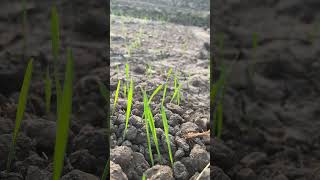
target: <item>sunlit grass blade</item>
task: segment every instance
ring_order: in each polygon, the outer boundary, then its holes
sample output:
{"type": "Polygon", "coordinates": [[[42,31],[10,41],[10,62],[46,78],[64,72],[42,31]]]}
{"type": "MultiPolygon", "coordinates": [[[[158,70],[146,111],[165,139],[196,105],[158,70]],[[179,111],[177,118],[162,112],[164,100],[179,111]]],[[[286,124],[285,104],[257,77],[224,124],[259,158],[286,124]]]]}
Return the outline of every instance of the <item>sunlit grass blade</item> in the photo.
{"type": "Polygon", "coordinates": [[[159,85],[156,89],[152,94],[149,99],[148,103],[150,104],[154,96],[162,89],[163,85],[159,85]]]}
{"type": "Polygon", "coordinates": [[[127,86],[125,82],[123,88],[124,97],[128,96],[127,95],[127,86]]]}
{"type": "Polygon", "coordinates": [[[133,81],[132,78],[130,81],[130,85],[128,95],[127,105],[126,116],[126,121],[124,133],[124,137],[125,137],[127,130],[128,126],[129,118],[131,114],[131,109],[133,97],[133,81]]]}
{"type": "MultiPolygon", "coordinates": [[[[148,151],[152,166],[154,165],[153,155],[152,152],[151,145],[150,136],[148,122],[148,116],[145,116],[145,124],[147,137],[148,151]]],[[[148,98],[145,92],[143,92],[144,108],[144,114],[147,110],[148,102],[148,98]]]]}
{"type": "Polygon", "coordinates": [[[52,81],[50,75],[49,68],[47,68],[47,70],[45,80],[45,97],[46,109],[46,113],[48,114],[50,113],[51,105],[52,88],[52,81]]]}
{"type": "Polygon", "coordinates": [[[143,173],[142,180],[146,180],[146,178],[145,173],[144,175],[143,173]]]}
{"type": "Polygon", "coordinates": [[[68,138],[69,126],[70,118],[72,111],[72,85],[74,73],[73,70],[73,55],[71,49],[68,49],[67,61],[66,68],[65,78],[62,97],[61,102],[61,104],[59,104],[59,111],[57,124],[55,145],[53,165],[54,169],[53,170],[53,180],[59,180],[61,175],[64,163],[64,157],[66,149],[68,138]]]}
{"type": "Polygon", "coordinates": [[[7,162],[7,172],[11,171],[10,170],[11,163],[13,159],[15,152],[16,141],[18,136],[19,131],[24,114],[27,101],[28,94],[30,86],[30,82],[32,77],[33,65],[33,60],[31,59],[28,64],[25,74],[22,86],[19,97],[19,100],[17,108],[16,116],[14,134],[13,132],[12,140],[8,157],[7,162]]]}
{"type": "Polygon", "coordinates": [[[107,180],[107,178],[109,174],[110,165],[110,161],[108,159],[104,169],[101,179],[102,180],[107,180]]]}
{"type": "Polygon", "coordinates": [[[168,89],[168,81],[170,77],[172,70],[172,68],[170,68],[168,72],[167,77],[165,84],[164,91],[163,92],[163,96],[161,104],[163,106],[166,95],[167,87],[168,89]]]}
{"type": "Polygon", "coordinates": [[[104,97],[107,102],[108,100],[109,92],[106,86],[106,85],[99,81],[98,84],[99,82],[99,88],[100,94],[104,97]]]}
{"type": "Polygon", "coordinates": [[[165,133],[166,141],[168,148],[169,156],[172,167],[173,167],[173,160],[171,148],[169,136],[169,127],[168,122],[165,111],[165,107],[163,105],[161,108],[161,113],[163,125],[165,133]]]}
{"type": "Polygon", "coordinates": [[[170,104],[176,97],[178,103],[178,93],[180,93],[180,91],[182,84],[179,84],[177,88],[175,88],[175,90],[171,100],[170,99],[170,104]]]}
{"type": "Polygon", "coordinates": [[[115,94],[114,103],[112,113],[112,115],[115,110],[117,104],[119,92],[121,84],[121,82],[119,79],[118,82],[117,88],[115,94]]]}

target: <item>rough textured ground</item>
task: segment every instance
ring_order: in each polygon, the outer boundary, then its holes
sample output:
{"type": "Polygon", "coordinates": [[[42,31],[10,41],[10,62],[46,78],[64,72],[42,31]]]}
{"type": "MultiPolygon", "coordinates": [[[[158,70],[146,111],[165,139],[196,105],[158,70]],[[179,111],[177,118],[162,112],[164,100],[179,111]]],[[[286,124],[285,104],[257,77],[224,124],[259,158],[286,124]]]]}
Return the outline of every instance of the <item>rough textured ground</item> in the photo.
{"type": "MultiPolygon", "coordinates": [[[[190,132],[195,133],[208,132],[209,112],[209,32],[203,28],[199,27],[178,25],[165,22],[140,20],[128,17],[111,16],[111,87],[112,95],[110,101],[112,107],[118,80],[125,80],[125,62],[130,65],[130,75],[134,81],[134,97],[131,116],[130,115],[127,137],[123,140],[123,134],[125,123],[126,100],[121,89],[117,106],[111,118],[111,151],[110,155],[111,163],[110,171],[111,178],[136,180],[141,179],[143,172],[148,179],[195,179],[198,175],[210,161],[209,149],[210,145],[210,138],[206,135],[189,139],[184,136],[190,132]],[[186,84],[182,87],[183,99],[179,106],[175,102],[169,103],[173,93],[173,73],[171,77],[165,103],[169,126],[169,133],[174,160],[173,169],[170,165],[160,112],[160,106],[163,90],[155,97],[151,104],[157,130],[161,153],[164,160],[161,164],[157,160],[156,151],[153,145],[154,159],[157,163],[152,167],[148,152],[145,124],[142,118],[143,104],[140,87],[146,88],[148,96],[161,84],[165,81],[168,68],[173,67],[173,72],[180,72],[179,81],[186,84]],[[133,48],[130,56],[128,55],[126,45],[136,41],[140,31],[141,47],[133,48]],[[151,70],[146,68],[151,65],[151,70]],[[117,72],[117,65],[120,73],[117,72]]],[[[209,179],[209,169],[207,169],[201,179],[209,179]]]]}
{"type": "MultiPolygon", "coordinates": [[[[319,129],[320,125],[319,116],[319,57],[319,29],[317,24],[320,16],[317,9],[320,5],[320,1],[312,0],[305,1],[299,0],[264,0],[258,2],[244,1],[216,1],[213,12],[213,29],[218,36],[221,31],[225,34],[225,41],[224,56],[228,65],[234,62],[233,69],[227,81],[228,85],[224,103],[225,119],[222,140],[212,139],[212,149],[214,166],[211,170],[211,178],[218,180],[236,179],[273,180],[318,180],[320,176],[320,151],[319,147],[320,137],[319,129]],[[248,68],[252,62],[256,62],[255,69],[256,73],[252,80],[248,75],[248,68]],[[258,34],[258,46],[255,51],[252,47],[252,36],[254,32],[258,34]]],[[[215,46],[217,64],[221,59],[221,51],[215,46]]]]}
{"type": "MultiPolygon", "coordinates": [[[[7,180],[40,180],[51,179],[53,151],[55,138],[56,119],[54,113],[48,116],[45,112],[44,99],[44,76],[47,63],[52,65],[50,33],[50,13],[51,1],[35,0],[27,2],[28,23],[27,32],[27,59],[22,59],[22,35],[21,16],[22,12],[21,1],[15,0],[1,0],[0,6],[0,106],[0,180],[7,180]],[[29,56],[34,58],[34,69],[31,88],[26,113],[22,123],[21,132],[18,139],[15,159],[12,165],[12,173],[7,177],[4,173],[11,137],[13,130],[18,96],[29,56]]],[[[105,82],[109,73],[106,69],[106,28],[105,1],[94,0],[94,1],[76,0],[72,1],[58,1],[58,9],[61,21],[62,56],[60,60],[64,63],[67,46],[72,48],[74,53],[76,78],[74,82],[73,115],[71,122],[70,138],[66,156],[65,166],[62,179],[75,179],[79,180],[86,179],[99,179],[107,159],[108,151],[105,123],[106,117],[105,110],[105,103],[99,92],[97,84],[98,80],[105,82]]],[[[51,112],[55,112],[55,107],[53,103],[51,112]]]]}

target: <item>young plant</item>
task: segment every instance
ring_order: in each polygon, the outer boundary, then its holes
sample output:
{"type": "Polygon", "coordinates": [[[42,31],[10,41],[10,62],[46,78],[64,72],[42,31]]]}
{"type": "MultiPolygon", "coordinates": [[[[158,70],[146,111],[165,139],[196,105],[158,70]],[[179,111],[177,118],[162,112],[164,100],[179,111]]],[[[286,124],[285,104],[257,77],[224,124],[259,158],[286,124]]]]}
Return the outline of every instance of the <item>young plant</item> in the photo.
{"type": "Polygon", "coordinates": [[[117,104],[119,92],[121,84],[121,82],[119,79],[118,82],[117,88],[115,94],[114,103],[112,113],[112,115],[115,110],[117,104]]]}
{"type": "Polygon", "coordinates": [[[146,178],[145,173],[144,175],[143,173],[142,180],[146,180],[146,178]]]}
{"type": "Polygon", "coordinates": [[[144,104],[145,110],[144,114],[147,121],[146,123],[150,128],[153,140],[155,144],[157,153],[158,155],[158,159],[161,163],[161,156],[159,148],[158,138],[157,137],[156,130],[154,122],[154,120],[151,109],[150,108],[148,101],[148,99],[147,95],[145,91],[143,91],[144,95],[144,104]]]}
{"type": "Polygon", "coordinates": [[[33,60],[31,59],[28,64],[25,74],[22,86],[20,93],[19,98],[16,115],[15,126],[14,132],[12,138],[12,140],[9,153],[8,156],[6,168],[8,173],[10,170],[11,162],[12,162],[15,152],[16,143],[19,131],[24,114],[27,101],[28,93],[32,76],[33,66],[33,60]]]}
{"type": "Polygon", "coordinates": [[[167,74],[167,78],[165,84],[164,91],[163,92],[163,96],[161,104],[163,106],[164,105],[164,101],[166,96],[166,92],[168,87],[168,81],[170,77],[172,70],[172,68],[170,68],[167,74]]]}
{"type": "Polygon", "coordinates": [[[173,166],[173,158],[171,148],[169,134],[169,127],[168,122],[165,111],[165,107],[163,106],[161,106],[161,113],[163,125],[166,139],[166,141],[168,148],[169,156],[171,164],[172,168],[173,166]]]}
{"type": "MultiPolygon", "coordinates": [[[[52,50],[54,61],[54,76],[56,92],[57,100],[57,112],[59,109],[58,107],[61,102],[62,90],[60,82],[58,75],[58,63],[60,48],[60,40],[59,23],[59,19],[57,9],[55,6],[53,6],[51,12],[51,34],[52,46],[52,50]]],[[[57,114],[59,113],[58,111],[57,114]]]]}
{"type": "Polygon", "coordinates": [[[133,85],[133,81],[131,78],[130,85],[128,95],[127,105],[126,116],[126,121],[124,133],[123,137],[125,138],[128,126],[129,118],[131,114],[131,109],[133,97],[133,89],[134,89],[133,85]]]}
{"type": "Polygon", "coordinates": [[[68,138],[69,126],[70,118],[72,111],[72,85],[74,73],[73,70],[73,55],[71,49],[68,49],[68,51],[65,77],[63,90],[61,100],[61,104],[58,104],[58,112],[57,117],[58,117],[56,133],[56,137],[54,153],[53,172],[53,180],[59,180],[62,172],[64,161],[64,157],[66,149],[68,138]]]}
{"type": "Polygon", "coordinates": [[[107,180],[107,178],[109,174],[110,160],[107,160],[107,162],[104,169],[101,179],[102,180],[107,180]]]}
{"type": "MultiPolygon", "coordinates": [[[[152,166],[154,166],[153,154],[152,152],[151,143],[149,129],[147,117],[144,118],[144,116],[141,118],[145,119],[145,124],[147,137],[148,151],[150,159],[152,166]]],[[[144,113],[148,112],[147,111],[148,99],[146,94],[143,90],[144,109],[144,113]]]]}

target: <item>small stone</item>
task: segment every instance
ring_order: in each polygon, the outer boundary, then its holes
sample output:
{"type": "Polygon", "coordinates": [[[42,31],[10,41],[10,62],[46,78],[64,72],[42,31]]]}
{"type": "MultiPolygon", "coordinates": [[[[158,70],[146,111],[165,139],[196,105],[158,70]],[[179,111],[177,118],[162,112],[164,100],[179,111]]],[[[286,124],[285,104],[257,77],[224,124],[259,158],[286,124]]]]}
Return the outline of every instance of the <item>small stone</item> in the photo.
{"type": "Polygon", "coordinates": [[[91,174],[86,173],[79,170],[72,170],[72,171],[62,177],[61,180],[71,180],[69,179],[76,180],[99,180],[99,178],[91,174]]]}
{"type": "Polygon", "coordinates": [[[172,169],[168,166],[158,165],[156,165],[151,168],[148,169],[145,173],[147,179],[150,180],[174,180],[173,175],[172,169]]]}
{"type": "Polygon", "coordinates": [[[114,163],[119,164],[122,168],[127,167],[129,161],[130,162],[133,158],[133,153],[132,149],[126,146],[118,146],[111,150],[110,154],[110,158],[114,163]]]}
{"type": "Polygon", "coordinates": [[[126,175],[123,171],[121,167],[117,164],[116,164],[112,161],[110,161],[110,180],[128,180],[128,179],[126,175]]]}
{"type": "Polygon", "coordinates": [[[186,168],[180,161],[176,161],[173,166],[173,169],[175,178],[183,180],[188,178],[188,173],[186,168]]]}
{"type": "Polygon", "coordinates": [[[185,152],[189,152],[190,151],[190,147],[187,143],[186,140],[178,136],[176,136],[175,141],[177,143],[178,147],[182,148],[185,152]]]}
{"type": "Polygon", "coordinates": [[[175,158],[173,159],[178,160],[185,156],[185,153],[183,149],[179,149],[175,152],[174,157],[175,158]]]}
{"type": "Polygon", "coordinates": [[[194,160],[195,165],[198,169],[196,170],[200,171],[204,169],[206,165],[210,162],[210,155],[204,148],[197,144],[193,147],[193,148],[190,153],[190,157],[194,160]]]}

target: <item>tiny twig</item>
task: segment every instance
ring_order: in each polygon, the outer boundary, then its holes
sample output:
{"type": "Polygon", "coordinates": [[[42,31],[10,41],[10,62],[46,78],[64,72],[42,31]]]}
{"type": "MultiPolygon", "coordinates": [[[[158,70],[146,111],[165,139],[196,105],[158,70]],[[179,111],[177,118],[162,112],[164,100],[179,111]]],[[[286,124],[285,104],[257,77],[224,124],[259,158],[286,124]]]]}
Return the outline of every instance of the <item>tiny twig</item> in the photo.
{"type": "Polygon", "coordinates": [[[207,136],[210,137],[210,130],[207,131],[199,133],[195,132],[191,132],[184,135],[184,136],[186,139],[190,139],[194,138],[207,136]]]}

